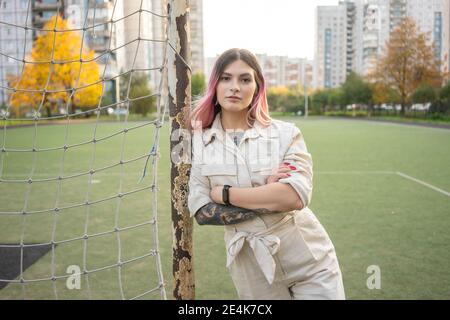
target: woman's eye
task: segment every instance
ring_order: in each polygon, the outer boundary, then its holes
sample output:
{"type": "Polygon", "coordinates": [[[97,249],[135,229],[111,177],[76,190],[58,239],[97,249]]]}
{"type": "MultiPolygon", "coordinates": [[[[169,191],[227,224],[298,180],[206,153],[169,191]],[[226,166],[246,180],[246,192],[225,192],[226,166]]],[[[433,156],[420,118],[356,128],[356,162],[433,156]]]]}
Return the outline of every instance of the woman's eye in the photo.
{"type": "Polygon", "coordinates": [[[244,83],[247,83],[251,82],[251,79],[243,79],[244,83]]]}
{"type": "Polygon", "coordinates": [[[224,77],[219,78],[222,80],[226,80],[224,81],[229,80],[229,77],[224,76],[224,77]]]}

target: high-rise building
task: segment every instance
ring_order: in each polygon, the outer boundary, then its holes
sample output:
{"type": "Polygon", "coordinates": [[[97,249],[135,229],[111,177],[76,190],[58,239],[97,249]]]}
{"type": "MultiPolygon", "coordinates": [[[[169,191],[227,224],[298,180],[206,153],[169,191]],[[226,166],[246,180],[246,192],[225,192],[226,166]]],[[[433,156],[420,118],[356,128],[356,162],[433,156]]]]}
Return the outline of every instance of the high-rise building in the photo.
{"type": "Polygon", "coordinates": [[[443,71],[447,73],[450,71],[450,1],[444,1],[443,20],[443,27],[444,31],[443,40],[443,71]]]}
{"type": "Polygon", "coordinates": [[[407,14],[407,0],[390,0],[389,5],[389,31],[392,32],[395,28],[404,18],[407,14]]]}
{"type": "Polygon", "coordinates": [[[285,56],[269,56],[265,54],[255,54],[261,66],[266,83],[268,87],[284,86],[289,87],[300,85],[304,86],[306,81],[306,86],[311,86],[312,78],[311,80],[312,72],[312,62],[301,58],[292,58],[285,56]]]}
{"type": "Polygon", "coordinates": [[[327,88],[336,87],[345,81],[346,76],[352,71],[366,75],[373,69],[377,60],[383,52],[392,32],[402,19],[409,17],[415,21],[419,32],[429,33],[430,44],[434,42],[436,57],[442,60],[442,71],[448,70],[449,66],[450,29],[449,14],[449,0],[341,0],[337,6],[326,6],[317,8],[315,65],[315,83],[317,87],[327,88]]]}
{"type": "MultiPolygon", "coordinates": [[[[41,29],[52,16],[58,13],[68,20],[73,28],[81,29],[86,28],[85,32],[80,31],[80,36],[83,35],[87,46],[95,51],[99,65],[101,75],[113,80],[105,82],[105,91],[110,92],[113,101],[118,97],[119,83],[117,75],[127,71],[131,68],[140,69],[160,68],[163,63],[163,51],[167,21],[167,0],[152,0],[134,1],[112,0],[0,0],[0,20],[11,25],[2,24],[0,30],[0,66],[0,86],[7,87],[7,74],[17,75],[21,72],[24,56],[31,51],[33,40],[40,34],[32,29],[17,28],[13,25],[24,26],[27,19],[27,26],[36,29],[41,29]]],[[[203,42],[203,0],[190,0],[191,48],[191,64],[193,73],[201,72],[205,74],[205,68],[203,42]]],[[[160,84],[160,73],[156,70],[149,72],[151,85],[155,90],[160,84]]],[[[4,89],[0,91],[0,105],[7,103],[8,91],[4,89]]]]}
{"type": "Polygon", "coordinates": [[[0,106],[5,105],[11,92],[4,88],[8,87],[7,78],[8,75],[17,75],[22,72],[23,64],[23,60],[26,54],[31,51],[33,34],[31,29],[25,30],[25,26],[32,27],[32,21],[31,8],[28,7],[28,1],[22,0],[0,0],[0,21],[10,24],[8,25],[4,24],[0,25],[0,51],[3,55],[0,55],[0,106]],[[23,26],[22,28],[15,26],[23,26]]]}
{"type": "Polygon", "coordinates": [[[346,7],[347,17],[347,22],[346,27],[347,31],[346,42],[346,71],[347,75],[351,72],[361,73],[363,68],[363,52],[362,47],[363,37],[364,9],[363,0],[343,0],[338,4],[346,7]]]}
{"type": "Polygon", "coordinates": [[[255,54],[261,66],[266,83],[267,87],[280,86],[286,86],[286,70],[288,62],[287,57],[279,56],[269,56],[265,54],[255,54]]]}
{"type": "Polygon", "coordinates": [[[362,74],[367,75],[374,68],[386,42],[389,38],[390,31],[391,27],[389,17],[389,0],[366,0],[364,5],[363,34],[363,41],[362,45],[363,49],[363,59],[362,66],[363,64],[362,74]]]}
{"type": "Polygon", "coordinates": [[[301,85],[309,89],[313,87],[314,71],[314,61],[312,60],[307,60],[305,59],[303,64],[302,67],[302,76],[301,85]]]}
{"type": "MultiPolygon", "coordinates": [[[[65,7],[66,1],[62,0],[35,0],[30,2],[32,9],[32,23],[33,27],[40,29],[44,26],[47,21],[54,15],[59,14],[65,19],[65,7]]],[[[39,30],[34,32],[34,38],[40,34],[39,30]]]]}
{"type": "Polygon", "coordinates": [[[0,0],[0,21],[7,23],[1,25],[0,32],[0,51],[2,54],[0,57],[0,84],[2,88],[0,91],[0,105],[6,104],[11,91],[3,88],[8,87],[8,76],[17,76],[22,72],[24,65],[23,61],[30,52],[32,47],[33,42],[39,33],[36,29],[42,29],[45,23],[54,15],[58,13],[64,17],[65,16],[64,1],[60,0],[36,0],[32,1],[24,0],[0,0]],[[24,29],[26,27],[31,29],[24,29]]]}
{"type": "MultiPolygon", "coordinates": [[[[9,22],[20,27],[2,25],[0,29],[0,52],[8,56],[0,55],[0,85],[7,87],[7,74],[17,76],[22,72],[23,60],[30,53],[34,41],[47,21],[53,16],[57,14],[68,20],[71,28],[80,29],[79,35],[84,37],[85,43],[90,49],[94,50],[100,70],[100,74],[106,78],[113,78],[117,75],[124,60],[120,50],[115,50],[119,43],[123,43],[123,21],[118,18],[123,16],[123,1],[105,0],[98,0],[92,1],[81,0],[0,0],[0,21],[9,22]],[[25,26],[34,28],[28,30],[25,35],[25,26]],[[118,20],[112,24],[110,20],[118,20]],[[83,33],[82,28],[87,28],[83,33]]],[[[105,82],[104,94],[108,93],[113,101],[117,96],[116,79],[105,82]]],[[[0,89],[0,104],[7,104],[8,92],[0,89]]]]}
{"type": "Polygon", "coordinates": [[[449,0],[366,0],[364,10],[364,29],[363,36],[364,40],[363,45],[364,50],[363,65],[363,75],[368,73],[374,68],[374,63],[383,51],[391,33],[402,19],[409,17],[415,21],[419,32],[429,33],[430,44],[434,41],[436,58],[443,60],[442,69],[448,68],[448,47],[449,31],[448,12],[449,0]]]}
{"type": "MultiPolygon", "coordinates": [[[[301,58],[293,58],[285,56],[270,56],[266,54],[255,54],[258,61],[261,66],[263,74],[267,87],[273,87],[284,86],[288,87],[297,86],[297,85],[311,87],[313,82],[313,61],[301,58]]],[[[218,57],[219,56],[207,58],[207,66],[206,79],[208,82],[214,65],[218,57]]]]}
{"type": "Polygon", "coordinates": [[[82,33],[88,47],[95,52],[96,60],[99,66],[100,76],[110,80],[104,81],[103,96],[109,97],[113,103],[119,99],[119,79],[117,76],[123,67],[125,55],[120,48],[124,41],[124,23],[122,18],[124,15],[123,1],[107,0],[97,0],[93,1],[83,0],[64,0],[65,10],[65,16],[71,24],[72,29],[86,28],[86,31],[82,33]]]}
{"type": "Polygon", "coordinates": [[[444,30],[444,15],[445,3],[450,0],[407,0],[407,15],[415,21],[418,27],[419,32],[430,33],[430,40],[435,44],[435,54],[438,59],[442,60],[444,57],[444,42],[445,34],[448,30],[444,30]]]}
{"type": "Polygon", "coordinates": [[[315,87],[319,87],[328,88],[335,87],[344,82],[347,74],[347,55],[348,51],[352,50],[351,47],[347,48],[347,5],[340,5],[336,6],[319,6],[316,10],[316,32],[315,55],[315,87]]]}
{"type": "Polygon", "coordinates": [[[203,35],[203,0],[190,0],[190,10],[189,14],[191,30],[191,58],[192,74],[201,73],[205,74],[204,50],[203,35]]]}
{"type": "Polygon", "coordinates": [[[152,34],[151,30],[152,16],[149,12],[151,9],[151,3],[147,1],[124,1],[124,41],[125,59],[126,63],[123,66],[127,69],[121,71],[125,72],[132,68],[135,69],[146,69],[151,68],[151,44],[152,34]],[[140,11],[142,5],[142,10],[149,10],[147,11],[140,11]],[[138,38],[143,40],[138,41],[138,38]]]}
{"type": "MultiPolygon", "coordinates": [[[[166,39],[165,31],[167,27],[167,20],[156,15],[153,14],[151,24],[151,33],[152,39],[162,40],[166,39]]],[[[163,62],[163,43],[159,42],[150,42],[150,68],[156,68],[162,66],[163,62]]],[[[151,0],[151,11],[159,15],[167,15],[167,0],[151,0]]],[[[151,72],[150,79],[151,85],[156,91],[160,84],[161,78],[161,74],[158,72],[151,72]]]]}
{"type": "Polygon", "coordinates": [[[329,88],[336,87],[345,82],[347,75],[352,72],[362,73],[363,68],[363,50],[362,46],[363,38],[363,22],[364,11],[363,0],[341,0],[337,6],[321,6],[317,7],[316,16],[316,34],[315,51],[314,86],[320,88],[329,88]]]}
{"type": "MultiPolygon", "coordinates": [[[[191,55],[191,64],[192,74],[199,73],[206,74],[205,64],[203,36],[203,0],[191,0],[189,13],[190,25],[191,55]]],[[[155,15],[152,17],[152,33],[153,39],[165,39],[166,22],[161,18],[155,15]]],[[[161,43],[155,42],[151,44],[151,65],[156,66],[160,66],[162,63],[162,56],[163,52],[161,43]]],[[[152,0],[152,9],[154,13],[167,14],[167,0],[152,0]]],[[[152,79],[152,86],[155,88],[159,87],[160,79],[159,73],[152,79]]]]}

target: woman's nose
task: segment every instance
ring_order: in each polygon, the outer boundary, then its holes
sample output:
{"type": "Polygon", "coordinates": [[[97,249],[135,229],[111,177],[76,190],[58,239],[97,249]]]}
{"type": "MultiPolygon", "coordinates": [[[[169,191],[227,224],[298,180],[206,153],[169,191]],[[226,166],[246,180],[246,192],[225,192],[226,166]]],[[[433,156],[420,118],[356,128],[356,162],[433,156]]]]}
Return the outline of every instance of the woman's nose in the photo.
{"type": "Polygon", "coordinates": [[[239,88],[238,82],[234,81],[233,82],[232,80],[230,89],[233,93],[234,92],[241,90],[239,88]]]}

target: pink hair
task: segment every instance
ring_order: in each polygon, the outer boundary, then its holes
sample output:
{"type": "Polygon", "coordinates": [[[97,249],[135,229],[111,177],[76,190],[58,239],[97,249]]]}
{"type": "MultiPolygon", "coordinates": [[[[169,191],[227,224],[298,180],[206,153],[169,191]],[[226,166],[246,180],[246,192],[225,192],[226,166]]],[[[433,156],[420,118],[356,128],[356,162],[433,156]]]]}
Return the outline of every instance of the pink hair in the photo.
{"type": "Polygon", "coordinates": [[[255,120],[260,122],[264,126],[270,125],[272,119],[269,114],[265,81],[258,63],[255,56],[245,49],[230,49],[225,52],[219,57],[214,66],[207,88],[206,94],[196,103],[196,108],[188,115],[187,127],[191,130],[209,128],[214,120],[215,115],[220,111],[221,107],[215,105],[216,101],[216,90],[219,79],[226,66],[235,61],[241,60],[254,69],[257,83],[257,91],[252,101],[247,114],[247,123],[251,128],[255,120]],[[225,59],[230,61],[224,61],[225,59]]]}

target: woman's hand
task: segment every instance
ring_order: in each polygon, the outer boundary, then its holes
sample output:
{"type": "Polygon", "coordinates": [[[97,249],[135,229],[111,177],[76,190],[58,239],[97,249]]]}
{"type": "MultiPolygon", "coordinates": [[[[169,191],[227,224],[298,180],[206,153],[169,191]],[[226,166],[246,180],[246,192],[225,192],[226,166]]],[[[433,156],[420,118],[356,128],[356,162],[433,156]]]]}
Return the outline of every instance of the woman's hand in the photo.
{"type": "Polygon", "coordinates": [[[294,171],[298,169],[296,166],[294,166],[287,162],[285,162],[278,167],[273,175],[269,176],[267,180],[267,184],[274,183],[283,178],[286,178],[291,176],[291,174],[289,174],[289,171],[294,171]]]}
{"type": "MultiPolygon", "coordinates": [[[[299,169],[294,165],[289,164],[291,163],[285,162],[284,162],[276,169],[274,174],[268,177],[267,182],[267,184],[273,183],[283,178],[286,178],[291,176],[290,171],[295,171],[299,169]]],[[[211,189],[210,193],[210,197],[212,201],[218,204],[224,204],[222,194],[223,190],[223,186],[216,186],[211,189]]]]}

